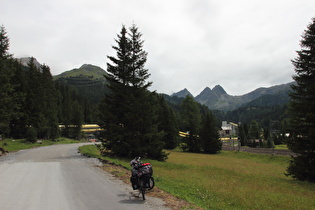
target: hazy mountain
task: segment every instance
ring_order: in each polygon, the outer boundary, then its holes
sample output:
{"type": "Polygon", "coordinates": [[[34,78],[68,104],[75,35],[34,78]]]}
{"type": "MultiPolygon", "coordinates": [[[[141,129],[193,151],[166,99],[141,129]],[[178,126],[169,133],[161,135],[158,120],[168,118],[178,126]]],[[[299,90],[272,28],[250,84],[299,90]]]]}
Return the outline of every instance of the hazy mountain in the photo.
{"type": "MultiPolygon", "coordinates": [[[[246,94],[238,96],[234,96],[227,94],[225,90],[219,85],[217,85],[211,90],[208,86],[198,95],[195,98],[196,101],[208,107],[213,110],[219,110],[228,111],[236,109],[250,102],[253,104],[260,104],[261,106],[286,104],[289,100],[288,93],[291,89],[290,85],[293,83],[291,83],[273,86],[268,88],[259,88],[246,94]],[[253,100],[258,99],[255,101],[253,100]]],[[[185,89],[177,93],[175,93],[171,96],[185,97],[185,90],[188,91],[185,89]]]]}
{"type": "Polygon", "coordinates": [[[188,95],[192,97],[194,96],[192,95],[186,88],[178,92],[171,95],[171,96],[175,96],[180,98],[184,98],[188,95]]]}
{"type": "MultiPolygon", "coordinates": [[[[29,61],[30,63],[31,57],[23,57],[21,58],[17,58],[18,62],[24,66],[28,66],[29,61]]],[[[38,59],[34,58],[34,63],[37,68],[40,68],[41,66],[41,64],[36,60],[38,59]]]]}

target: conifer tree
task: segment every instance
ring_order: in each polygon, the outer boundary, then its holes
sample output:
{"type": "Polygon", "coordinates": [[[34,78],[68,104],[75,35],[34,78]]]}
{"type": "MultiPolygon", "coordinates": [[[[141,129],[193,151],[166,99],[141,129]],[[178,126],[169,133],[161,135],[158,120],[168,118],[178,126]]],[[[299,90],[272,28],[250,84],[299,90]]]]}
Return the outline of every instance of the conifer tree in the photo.
{"type": "Polygon", "coordinates": [[[0,135],[3,134],[8,134],[9,132],[9,123],[12,117],[14,108],[15,107],[13,95],[14,87],[11,82],[11,78],[13,74],[13,67],[12,65],[13,61],[10,54],[8,53],[9,45],[9,39],[6,31],[3,25],[0,28],[0,135]]]}
{"type": "Polygon", "coordinates": [[[288,141],[288,148],[297,155],[291,158],[290,164],[287,170],[287,174],[297,179],[315,182],[315,106],[315,17],[304,32],[301,42],[300,41],[301,50],[297,52],[298,56],[292,62],[295,68],[295,74],[292,78],[296,81],[296,85],[292,85],[293,92],[290,93],[290,98],[291,100],[289,105],[290,123],[290,133],[291,137],[288,141]]]}
{"type": "Polygon", "coordinates": [[[9,47],[10,45],[10,41],[5,28],[4,26],[0,26],[0,58],[3,59],[11,57],[11,56],[8,52],[9,47]]]}
{"type": "Polygon", "coordinates": [[[57,102],[57,91],[51,74],[50,69],[47,65],[43,65],[41,66],[42,72],[42,77],[41,81],[42,85],[42,91],[46,93],[43,96],[43,105],[42,110],[44,117],[45,121],[43,132],[41,137],[47,139],[54,139],[58,137],[59,137],[59,129],[57,102]]]}
{"type": "Polygon", "coordinates": [[[158,111],[153,95],[147,89],[152,83],[146,81],[150,75],[145,67],[147,53],[143,49],[143,42],[136,26],[133,25],[128,32],[124,25],[116,40],[117,46],[113,46],[113,49],[116,50],[116,56],[108,56],[109,61],[107,64],[108,75],[106,77],[109,83],[108,87],[109,91],[100,105],[100,120],[99,125],[105,129],[104,136],[106,140],[104,143],[105,147],[111,150],[114,155],[130,157],[140,156],[160,160],[164,160],[167,156],[162,150],[164,145],[161,140],[162,134],[158,129],[157,115],[158,111]]]}
{"type": "Polygon", "coordinates": [[[14,90],[15,105],[16,104],[14,111],[14,115],[10,123],[10,136],[13,138],[22,139],[20,138],[25,138],[26,134],[26,129],[27,121],[26,123],[27,116],[26,109],[27,111],[27,106],[25,103],[27,86],[27,82],[25,78],[25,73],[28,71],[25,71],[25,67],[23,67],[16,59],[14,63],[15,69],[14,74],[12,78],[11,79],[11,83],[15,83],[14,90]]]}
{"type": "Polygon", "coordinates": [[[202,146],[203,149],[205,153],[208,153],[213,154],[218,152],[222,150],[222,143],[220,139],[218,138],[220,137],[216,126],[215,119],[211,112],[209,111],[204,117],[202,123],[202,125],[200,133],[200,138],[202,146]]]}
{"type": "Polygon", "coordinates": [[[239,127],[239,135],[241,143],[241,146],[247,146],[247,132],[246,134],[247,129],[247,125],[245,122],[243,125],[242,123],[239,127]]]}
{"type": "Polygon", "coordinates": [[[57,82],[56,85],[56,86],[59,91],[58,100],[58,105],[59,109],[58,110],[58,118],[60,123],[64,125],[64,129],[63,129],[61,134],[66,137],[70,137],[71,123],[71,115],[72,111],[71,104],[72,99],[71,98],[71,94],[70,87],[66,85],[62,84],[61,84],[57,82]]]}
{"type": "Polygon", "coordinates": [[[143,50],[143,45],[144,41],[140,39],[142,35],[139,31],[138,33],[138,28],[137,28],[134,23],[130,29],[129,37],[130,36],[131,58],[131,82],[132,86],[143,89],[146,89],[152,85],[152,82],[147,82],[148,77],[149,78],[150,74],[148,73],[148,69],[145,68],[145,64],[147,60],[147,54],[148,53],[143,50]]]}
{"type": "Polygon", "coordinates": [[[201,143],[199,138],[198,137],[200,129],[201,121],[201,117],[200,110],[197,103],[194,100],[191,96],[187,95],[185,99],[183,101],[181,105],[182,114],[181,118],[185,131],[189,131],[189,135],[186,139],[187,147],[188,145],[188,150],[191,152],[200,152],[201,148],[201,143]]]}
{"type": "Polygon", "coordinates": [[[250,125],[248,133],[249,137],[250,138],[252,142],[252,146],[254,147],[258,146],[256,144],[256,140],[259,139],[260,139],[260,128],[259,124],[256,120],[252,120],[250,125]]]}
{"type": "Polygon", "coordinates": [[[163,97],[164,96],[156,95],[157,99],[159,102],[159,106],[160,108],[158,120],[159,122],[158,130],[163,132],[164,134],[162,140],[165,144],[164,148],[167,149],[173,149],[177,147],[179,143],[179,136],[178,134],[179,128],[175,114],[172,108],[168,106],[163,97]]]}
{"type": "Polygon", "coordinates": [[[30,138],[34,143],[35,139],[32,137],[35,136],[41,135],[44,127],[44,123],[45,119],[42,112],[43,103],[44,103],[43,99],[44,93],[42,90],[41,75],[40,69],[36,66],[35,61],[36,60],[32,57],[29,62],[27,68],[28,66],[27,81],[27,87],[26,104],[27,108],[25,110],[27,114],[27,119],[28,133],[31,133],[32,138],[30,138]]]}
{"type": "Polygon", "coordinates": [[[81,132],[83,121],[83,109],[81,105],[80,105],[78,101],[74,101],[72,104],[72,115],[71,124],[75,126],[73,127],[75,128],[71,129],[71,138],[76,138],[74,139],[80,140],[81,138],[81,132]]]}

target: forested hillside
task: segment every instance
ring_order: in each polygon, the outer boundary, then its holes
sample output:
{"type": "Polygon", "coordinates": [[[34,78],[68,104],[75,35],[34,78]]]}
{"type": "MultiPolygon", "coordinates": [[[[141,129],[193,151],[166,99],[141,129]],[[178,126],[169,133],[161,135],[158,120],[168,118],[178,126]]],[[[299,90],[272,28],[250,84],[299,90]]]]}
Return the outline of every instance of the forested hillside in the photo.
{"type": "Polygon", "coordinates": [[[101,68],[100,67],[88,64],[83,64],[80,68],[67,71],[59,75],[54,76],[53,78],[60,83],[68,85],[75,88],[81,96],[85,97],[91,104],[98,104],[105,93],[107,88],[107,82],[104,75],[107,75],[106,71],[101,68]]]}
{"type": "Polygon", "coordinates": [[[0,42],[1,44],[0,55],[0,135],[3,137],[24,138],[33,143],[37,138],[46,139],[55,139],[61,135],[73,138],[80,138],[81,132],[81,126],[83,122],[93,121],[91,113],[92,113],[89,102],[83,99],[76,90],[64,84],[54,82],[51,74],[50,69],[47,65],[41,65],[33,58],[20,60],[15,58],[8,52],[9,48],[9,39],[3,25],[0,29],[0,42]],[[60,134],[59,124],[63,124],[64,128],[60,134]]]}

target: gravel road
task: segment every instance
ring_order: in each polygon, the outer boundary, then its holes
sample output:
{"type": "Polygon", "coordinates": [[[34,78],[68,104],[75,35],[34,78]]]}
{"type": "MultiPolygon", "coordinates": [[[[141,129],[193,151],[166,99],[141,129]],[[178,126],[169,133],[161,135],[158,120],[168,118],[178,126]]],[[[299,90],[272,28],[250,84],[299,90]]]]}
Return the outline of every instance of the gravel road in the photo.
{"type": "Polygon", "coordinates": [[[132,191],[131,186],[125,184],[95,166],[101,164],[97,159],[84,157],[78,153],[78,147],[83,144],[70,144],[68,145],[57,145],[21,151],[0,157],[0,210],[50,210],[65,210],[69,209],[77,210],[120,209],[118,210],[129,209],[165,209],[163,201],[148,196],[146,202],[134,196],[136,191],[132,191]]]}

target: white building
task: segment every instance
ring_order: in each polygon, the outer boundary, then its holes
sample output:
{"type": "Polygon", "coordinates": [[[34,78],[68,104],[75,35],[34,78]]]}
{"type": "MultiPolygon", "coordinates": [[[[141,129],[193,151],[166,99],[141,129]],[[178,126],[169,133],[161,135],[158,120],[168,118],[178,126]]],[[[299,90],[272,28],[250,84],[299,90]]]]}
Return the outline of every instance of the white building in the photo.
{"type": "Polygon", "coordinates": [[[237,135],[237,131],[238,125],[234,123],[230,122],[229,123],[226,121],[222,121],[222,124],[220,132],[220,137],[223,138],[229,137],[233,137],[237,135]]]}

